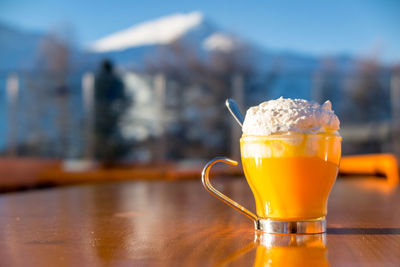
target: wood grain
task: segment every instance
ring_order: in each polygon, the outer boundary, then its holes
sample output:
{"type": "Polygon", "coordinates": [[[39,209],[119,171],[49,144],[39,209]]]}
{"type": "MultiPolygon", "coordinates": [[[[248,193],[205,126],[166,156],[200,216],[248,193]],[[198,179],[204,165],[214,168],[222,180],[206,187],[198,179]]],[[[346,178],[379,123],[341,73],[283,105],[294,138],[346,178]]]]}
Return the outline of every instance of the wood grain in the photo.
{"type": "MultiPolygon", "coordinates": [[[[138,181],[74,186],[0,195],[0,266],[216,266],[257,266],[293,264],[297,266],[398,266],[400,262],[400,192],[398,188],[391,187],[383,180],[372,178],[338,180],[329,200],[328,217],[328,232],[323,241],[308,241],[302,244],[292,239],[288,246],[269,245],[256,240],[252,222],[245,217],[208,194],[201,185],[200,180],[160,182],[138,181]]],[[[216,187],[247,207],[254,210],[253,198],[244,178],[223,178],[213,180],[216,187]]],[[[288,237],[274,236],[278,241],[288,237]]]]}

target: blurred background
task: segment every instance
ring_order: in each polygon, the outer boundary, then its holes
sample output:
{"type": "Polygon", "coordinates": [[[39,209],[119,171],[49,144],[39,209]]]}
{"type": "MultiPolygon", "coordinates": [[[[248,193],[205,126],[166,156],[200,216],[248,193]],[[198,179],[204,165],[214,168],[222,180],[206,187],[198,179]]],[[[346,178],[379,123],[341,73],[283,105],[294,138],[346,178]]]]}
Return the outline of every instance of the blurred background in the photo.
{"type": "Polygon", "coordinates": [[[161,177],[198,177],[200,165],[217,154],[239,159],[240,129],[224,106],[225,99],[229,97],[236,99],[243,113],[249,107],[279,96],[312,100],[320,103],[330,99],[340,119],[344,155],[389,152],[400,156],[400,38],[400,2],[396,1],[304,1],[296,3],[289,1],[203,1],[199,2],[179,1],[97,1],[3,0],[0,4],[0,181],[2,186],[56,183],[61,180],[161,177]],[[122,171],[104,174],[98,171],[108,169],[122,171]]]}

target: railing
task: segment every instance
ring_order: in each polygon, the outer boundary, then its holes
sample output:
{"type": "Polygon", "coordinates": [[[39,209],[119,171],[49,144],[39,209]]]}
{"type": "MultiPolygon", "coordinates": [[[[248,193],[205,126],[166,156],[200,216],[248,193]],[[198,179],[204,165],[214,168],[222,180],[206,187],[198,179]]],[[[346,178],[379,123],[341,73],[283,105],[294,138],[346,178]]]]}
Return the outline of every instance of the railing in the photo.
{"type": "MultiPolygon", "coordinates": [[[[272,81],[262,82],[262,78],[248,79],[238,74],[233,74],[229,87],[222,88],[223,92],[215,92],[202,83],[182,84],[178,81],[170,79],[164,74],[152,75],[127,72],[120,74],[128,97],[133,100],[121,123],[122,132],[132,149],[127,155],[127,159],[164,161],[170,158],[202,157],[214,154],[225,154],[237,159],[239,155],[238,139],[242,133],[223,107],[223,97],[234,97],[243,111],[249,106],[281,95],[288,97],[312,98],[320,102],[329,96],[333,101],[335,110],[343,120],[342,133],[346,147],[356,147],[348,152],[395,152],[399,155],[400,149],[400,120],[400,75],[378,76],[377,81],[367,80],[363,82],[363,77],[347,75],[330,78],[321,74],[293,73],[277,75],[272,81]],[[390,104],[381,106],[383,116],[377,120],[348,120],[352,103],[345,95],[357,87],[363,86],[376,82],[378,96],[390,104]],[[363,150],[362,145],[369,142],[376,144],[368,147],[373,151],[363,150]]],[[[5,104],[0,108],[0,150],[3,154],[13,156],[26,155],[44,157],[75,158],[95,158],[95,149],[94,136],[96,115],[94,110],[95,104],[95,73],[79,73],[65,76],[65,81],[61,86],[55,82],[54,74],[38,77],[31,73],[0,74],[0,101],[5,104]]],[[[354,112],[369,112],[368,108],[363,111],[358,110],[354,112]]]]}

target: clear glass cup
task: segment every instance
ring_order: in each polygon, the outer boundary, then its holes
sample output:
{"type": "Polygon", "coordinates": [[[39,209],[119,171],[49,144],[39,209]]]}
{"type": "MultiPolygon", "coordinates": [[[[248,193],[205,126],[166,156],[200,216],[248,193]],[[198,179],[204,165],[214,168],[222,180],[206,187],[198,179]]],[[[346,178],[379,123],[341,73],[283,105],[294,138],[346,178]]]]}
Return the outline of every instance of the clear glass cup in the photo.
{"type": "Polygon", "coordinates": [[[339,163],[341,155],[341,137],[333,134],[284,134],[282,135],[256,136],[242,136],[240,141],[242,164],[247,181],[254,195],[256,206],[256,215],[213,188],[209,181],[209,170],[214,163],[223,162],[233,165],[238,165],[235,161],[222,157],[218,157],[209,162],[203,170],[202,179],[205,188],[211,193],[252,219],[255,223],[256,229],[268,233],[321,233],[326,231],[325,217],[327,213],[327,203],[330,192],[337,176],[339,163]]]}

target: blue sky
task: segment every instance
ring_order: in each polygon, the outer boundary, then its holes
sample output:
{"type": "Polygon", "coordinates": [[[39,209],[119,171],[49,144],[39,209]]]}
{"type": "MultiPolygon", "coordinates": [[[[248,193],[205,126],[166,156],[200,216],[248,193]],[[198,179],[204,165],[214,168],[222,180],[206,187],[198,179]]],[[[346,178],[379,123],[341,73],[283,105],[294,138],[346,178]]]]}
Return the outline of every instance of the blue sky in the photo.
{"type": "Polygon", "coordinates": [[[43,0],[30,1],[26,0],[0,0],[0,21],[28,29],[42,31],[50,30],[58,25],[68,25],[74,30],[76,41],[83,45],[106,35],[144,21],[173,13],[182,12],[200,11],[217,24],[262,46],[273,49],[290,50],[314,54],[325,54],[347,53],[366,56],[376,55],[387,62],[400,62],[400,1],[394,0],[374,0],[296,1],[281,0],[267,1],[224,1],[220,0],[184,1],[171,0],[167,1],[160,1],[148,0],[144,1],[130,0],[117,1],[103,0],[71,0],[67,1],[43,0]]]}

